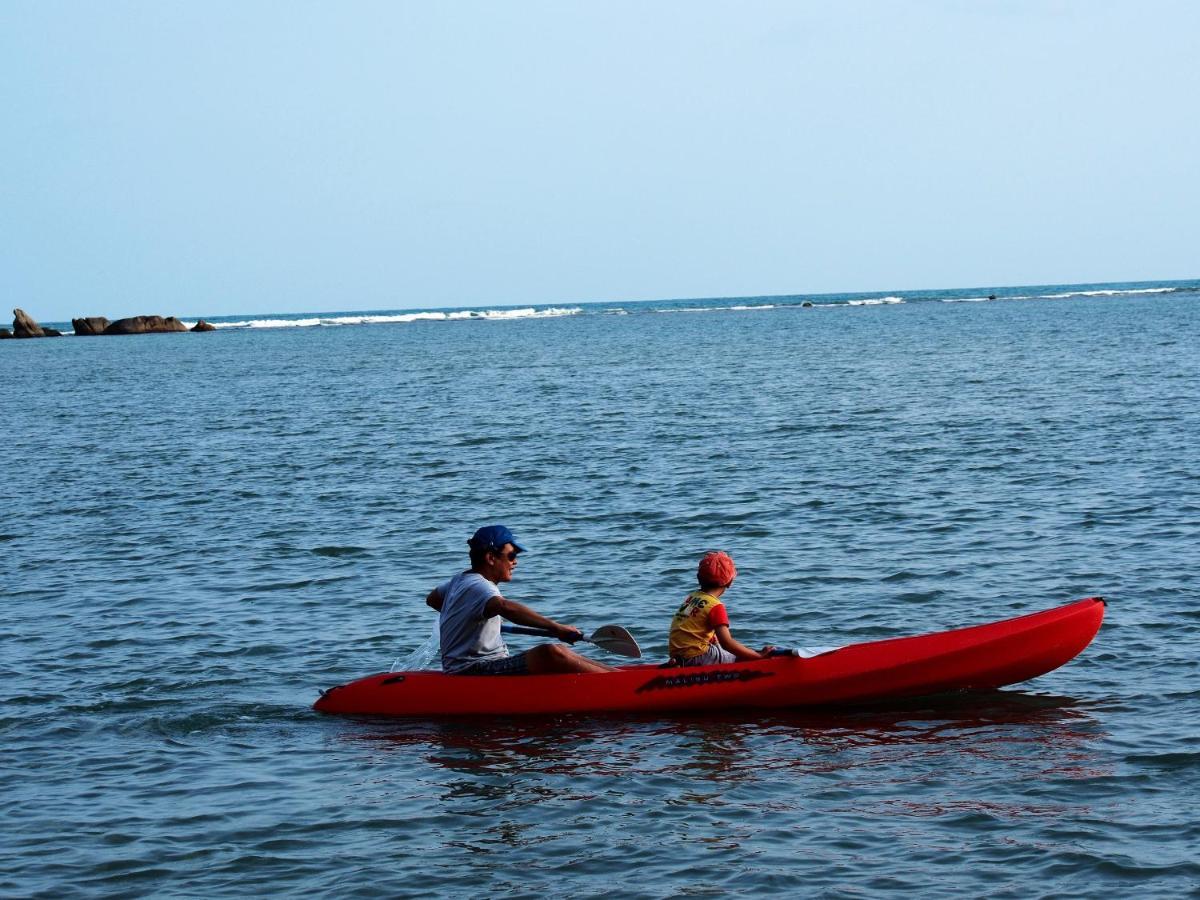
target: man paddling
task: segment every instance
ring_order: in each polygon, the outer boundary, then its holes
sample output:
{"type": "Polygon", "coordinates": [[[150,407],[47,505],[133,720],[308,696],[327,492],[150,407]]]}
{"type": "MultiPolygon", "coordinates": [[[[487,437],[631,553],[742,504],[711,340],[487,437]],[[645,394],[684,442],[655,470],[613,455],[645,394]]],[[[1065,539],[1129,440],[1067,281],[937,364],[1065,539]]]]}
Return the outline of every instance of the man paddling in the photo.
{"type": "Polygon", "coordinates": [[[440,643],[443,670],[450,674],[488,675],[514,675],[581,672],[586,673],[610,672],[614,669],[574,653],[561,644],[542,644],[516,655],[510,655],[501,635],[500,619],[553,632],[562,641],[573,642],[584,637],[579,629],[558,623],[515,601],[507,599],[500,594],[498,583],[511,581],[519,553],[525,552],[506,525],[480,527],[469,541],[471,568],[451,578],[427,594],[426,603],[440,614],[440,643]]]}

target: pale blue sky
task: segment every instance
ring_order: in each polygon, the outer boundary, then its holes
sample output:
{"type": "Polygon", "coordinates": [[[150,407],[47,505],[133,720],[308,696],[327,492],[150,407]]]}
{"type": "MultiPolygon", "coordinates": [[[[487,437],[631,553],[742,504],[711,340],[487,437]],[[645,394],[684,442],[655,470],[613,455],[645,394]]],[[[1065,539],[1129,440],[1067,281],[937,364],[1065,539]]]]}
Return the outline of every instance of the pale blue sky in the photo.
{"type": "Polygon", "coordinates": [[[149,313],[182,316],[621,300],[1200,277],[1200,52],[1200,3],[1172,2],[929,0],[925,2],[452,2],[0,2],[0,293],[42,321],[149,313]]]}

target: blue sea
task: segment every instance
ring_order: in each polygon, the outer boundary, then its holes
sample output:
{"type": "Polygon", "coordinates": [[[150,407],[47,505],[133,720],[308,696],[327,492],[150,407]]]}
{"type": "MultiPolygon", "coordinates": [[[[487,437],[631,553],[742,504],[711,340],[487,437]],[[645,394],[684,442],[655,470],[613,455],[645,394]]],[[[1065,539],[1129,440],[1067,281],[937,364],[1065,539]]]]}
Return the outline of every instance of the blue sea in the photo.
{"type": "Polygon", "coordinates": [[[213,317],[215,333],[0,342],[0,740],[0,895],[8,897],[647,897],[778,895],[810,897],[1182,897],[1200,893],[1200,281],[500,307],[213,317]],[[1062,669],[1012,688],[871,709],[414,721],[325,717],[310,710],[320,689],[420,657],[434,624],[425,593],[466,564],[466,539],[478,525],[505,522],[528,549],[506,594],[585,631],[609,622],[629,627],[651,659],[664,657],[668,623],[706,549],[728,550],[741,574],[726,598],[735,636],[748,644],[827,646],[978,624],[1102,594],[1110,605],[1096,642],[1062,669]]]}

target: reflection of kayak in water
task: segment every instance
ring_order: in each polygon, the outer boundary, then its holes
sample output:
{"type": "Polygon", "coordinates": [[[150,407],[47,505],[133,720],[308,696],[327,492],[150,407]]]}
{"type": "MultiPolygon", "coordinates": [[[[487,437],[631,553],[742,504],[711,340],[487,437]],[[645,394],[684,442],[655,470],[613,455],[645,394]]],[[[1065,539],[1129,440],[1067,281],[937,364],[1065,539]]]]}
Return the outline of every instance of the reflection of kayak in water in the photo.
{"type": "Polygon", "coordinates": [[[430,717],[454,715],[552,714],[607,711],[626,712],[749,707],[772,708],[862,704],[969,689],[991,689],[1020,682],[1054,670],[1080,653],[1096,635],[1104,614],[1104,599],[1092,597],[1050,610],[983,625],[919,636],[882,640],[841,647],[807,659],[791,655],[714,666],[675,668],[646,665],[625,667],[611,673],[510,676],[461,676],[429,671],[379,673],[323,692],[313,708],[326,713],[430,717]]]}

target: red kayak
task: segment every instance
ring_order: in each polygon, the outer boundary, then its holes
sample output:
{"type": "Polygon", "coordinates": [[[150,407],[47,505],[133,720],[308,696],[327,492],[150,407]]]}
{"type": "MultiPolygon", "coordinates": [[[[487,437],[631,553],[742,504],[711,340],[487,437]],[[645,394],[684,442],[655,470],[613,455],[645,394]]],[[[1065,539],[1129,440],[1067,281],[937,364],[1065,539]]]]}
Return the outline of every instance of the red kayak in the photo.
{"type": "Polygon", "coordinates": [[[325,691],[313,708],[324,713],[420,717],[663,711],[738,708],[788,708],[861,704],[971,689],[991,689],[1020,682],[1054,670],[1079,654],[1096,636],[1104,616],[1104,599],[1091,597],[1057,608],[993,623],[944,632],[849,645],[807,659],[790,656],[693,668],[636,665],[601,674],[570,674],[503,677],[447,675],[434,671],[391,672],[372,675],[325,691]]]}

